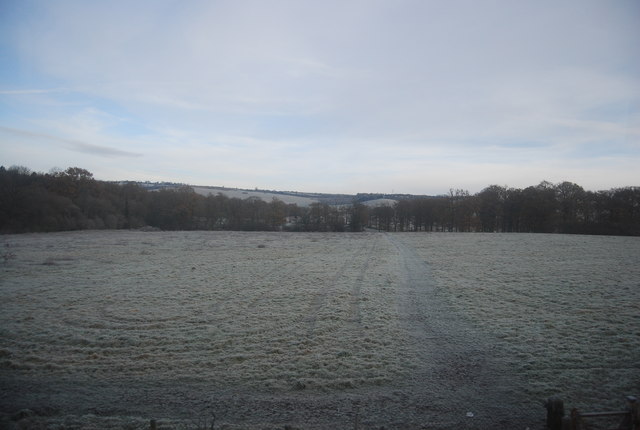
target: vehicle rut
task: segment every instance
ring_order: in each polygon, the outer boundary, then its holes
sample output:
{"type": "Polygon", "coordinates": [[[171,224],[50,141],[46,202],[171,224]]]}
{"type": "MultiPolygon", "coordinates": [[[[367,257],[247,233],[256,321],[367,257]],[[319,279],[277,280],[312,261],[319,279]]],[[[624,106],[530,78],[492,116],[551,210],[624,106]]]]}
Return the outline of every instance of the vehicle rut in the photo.
{"type": "MultiPolygon", "coordinates": [[[[350,257],[343,262],[334,274],[326,282],[318,284],[317,290],[311,299],[308,310],[305,315],[305,319],[308,325],[307,330],[308,337],[313,337],[315,333],[316,327],[320,312],[326,304],[328,295],[339,290],[337,283],[342,280],[349,268],[357,267],[360,258],[366,251],[362,248],[358,248],[350,257]]],[[[361,274],[365,270],[371,255],[371,250],[365,257],[364,267],[360,272],[361,274]]],[[[359,282],[355,280],[356,286],[359,282]]]]}
{"type": "Polygon", "coordinates": [[[440,291],[428,265],[414,250],[392,234],[384,234],[397,251],[400,262],[402,278],[397,290],[397,302],[399,317],[419,364],[408,384],[408,393],[417,406],[417,420],[432,424],[434,428],[466,428],[470,429],[499,428],[534,428],[531,424],[539,421],[542,415],[540,405],[526,405],[522,391],[523,384],[507,356],[487,334],[480,332],[462,316],[453,311],[444,292],[440,291]]]}

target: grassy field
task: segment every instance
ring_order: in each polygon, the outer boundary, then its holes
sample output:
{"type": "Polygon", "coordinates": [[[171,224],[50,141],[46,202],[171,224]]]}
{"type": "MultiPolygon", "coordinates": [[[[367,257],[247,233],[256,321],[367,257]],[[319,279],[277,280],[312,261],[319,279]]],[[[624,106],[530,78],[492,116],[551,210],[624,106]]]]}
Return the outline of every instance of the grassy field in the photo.
{"type": "Polygon", "coordinates": [[[483,428],[512,419],[520,428],[541,426],[545,413],[539,403],[550,395],[561,395],[571,406],[620,408],[625,394],[640,394],[640,239],[631,238],[539,235],[459,234],[382,234],[91,231],[47,234],[1,236],[5,258],[0,267],[0,399],[6,425],[18,409],[34,410],[33,422],[63,424],[68,428],[119,428],[125,425],[141,429],[154,416],[166,427],[196,428],[194,419],[216,414],[218,426],[230,428],[281,428],[285,425],[313,428],[352,427],[355,419],[362,428],[461,428],[483,428]]]}
{"type": "Polygon", "coordinates": [[[510,351],[520,373],[526,376],[528,393],[533,397],[543,398],[549,393],[558,393],[571,405],[583,408],[605,407],[617,409],[624,405],[624,395],[640,393],[640,238],[555,235],[487,235],[477,234],[416,236],[405,234],[401,238],[416,250],[431,266],[438,286],[444,290],[457,311],[497,339],[500,345],[510,351]]]}

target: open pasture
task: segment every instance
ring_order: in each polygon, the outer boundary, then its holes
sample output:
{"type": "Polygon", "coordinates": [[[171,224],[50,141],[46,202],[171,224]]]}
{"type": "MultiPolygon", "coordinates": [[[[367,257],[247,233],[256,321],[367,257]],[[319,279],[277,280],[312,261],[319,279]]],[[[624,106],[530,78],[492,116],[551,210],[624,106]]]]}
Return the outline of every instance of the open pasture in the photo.
{"type": "Polygon", "coordinates": [[[618,408],[627,394],[640,394],[640,242],[639,238],[504,234],[386,234],[94,231],[1,236],[0,241],[5,257],[0,265],[0,408],[5,424],[16,410],[28,408],[40,414],[32,420],[82,426],[143,428],[150,418],[158,419],[161,427],[196,428],[195,420],[216,416],[216,428],[353,428],[355,422],[362,428],[486,428],[490,425],[514,428],[541,428],[545,413],[539,402],[552,395],[561,395],[571,406],[618,408]]]}

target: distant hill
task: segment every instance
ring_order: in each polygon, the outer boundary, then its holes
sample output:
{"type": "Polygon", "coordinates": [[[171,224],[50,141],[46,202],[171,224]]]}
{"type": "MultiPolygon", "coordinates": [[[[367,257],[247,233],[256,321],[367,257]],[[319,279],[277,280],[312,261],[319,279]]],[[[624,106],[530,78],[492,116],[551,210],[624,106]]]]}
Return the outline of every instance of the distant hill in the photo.
{"type": "Polygon", "coordinates": [[[396,202],[397,204],[398,200],[389,198],[380,198],[376,199],[368,200],[361,202],[361,203],[371,208],[371,207],[388,206],[393,206],[396,202]]]}
{"type": "Polygon", "coordinates": [[[210,194],[214,195],[221,194],[225,195],[230,198],[237,198],[244,199],[252,197],[256,197],[268,202],[272,201],[274,198],[282,201],[288,204],[295,204],[302,207],[307,207],[313,203],[325,203],[331,205],[347,205],[355,202],[362,203],[369,207],[386,206],[393,206],[398,200],[418,198],[423,196],[419,196],[407,194],[383,194],[361,193],[353,195],[343,194],[310,193],[290,191],[262,190],[256,189],[252,190],[232,188],[205,186],[192,186],[195,192],[205,196],[210,194]]]}
{"type": "MultiPolygon", "coordinates": [[[[282,201],[287,204],[294,204],[301,207],[307,207],[313,203],[325,203],[331,205],[347,205],[355,202],[362,203],[370,207],[383,206],[392,206],[399,200],[427,197],[423,195],[399,194],[367,193],[347,194],[312,193],[293,191],[287,191],[233,188],[210,186],[200,186],[189,185],[197,194],[205,196],[222,194],[230,198],[246,199],[253,197],[268,202],[272,201],[274,198],[282,201]]],[[[157,190],[165,188],[178,188],[187,184],[164,182],[138,182],[139,185],[148,190],[157,190]]]]}
{"type": "Polygon", "coordinates": [[[302,207],[306,207],[312,204],[321,201],[317,198],[300,193],[300,194],[269,191],[236,189],[234,188],[214,187],[192,186],[193,190],[198,194],[206,196],[222,194],[230,198],[235,198],[246,199],[252,197],[256,197],[268,202],[272,201],[274,199],[280,200],[287,204],[295,204],[302,207]]]}

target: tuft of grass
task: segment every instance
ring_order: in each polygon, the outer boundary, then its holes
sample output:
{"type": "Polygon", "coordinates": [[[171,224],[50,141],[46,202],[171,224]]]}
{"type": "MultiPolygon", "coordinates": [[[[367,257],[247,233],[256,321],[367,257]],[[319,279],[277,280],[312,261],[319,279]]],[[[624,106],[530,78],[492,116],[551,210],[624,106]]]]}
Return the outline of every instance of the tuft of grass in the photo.
{"type": "Polygon", "coordinates": [[[8,263],[11,260],[15,259],[16,256],[15,253],[11,252],[9,243],[5,243],[5,250],[2,254],[2,259],[4,263],[8,263]]]}
{"type": "Polygon", "coordinates": [[[56,263],[54,259],[50,257],[46,259],[42,264],[47,266],[51,266],[56,265],[56,263]]]}

